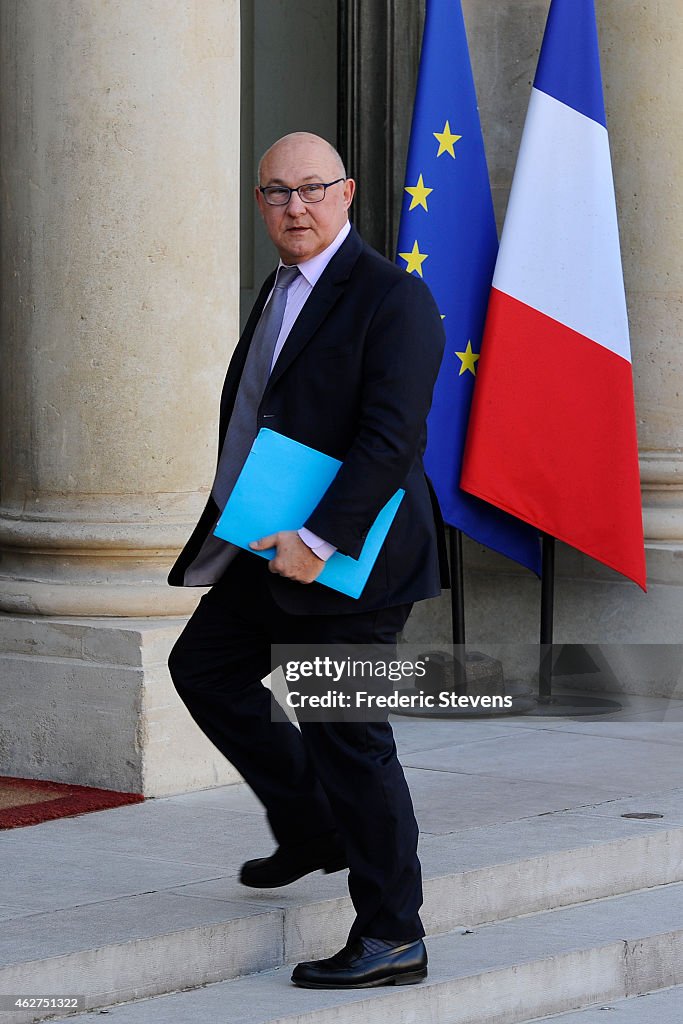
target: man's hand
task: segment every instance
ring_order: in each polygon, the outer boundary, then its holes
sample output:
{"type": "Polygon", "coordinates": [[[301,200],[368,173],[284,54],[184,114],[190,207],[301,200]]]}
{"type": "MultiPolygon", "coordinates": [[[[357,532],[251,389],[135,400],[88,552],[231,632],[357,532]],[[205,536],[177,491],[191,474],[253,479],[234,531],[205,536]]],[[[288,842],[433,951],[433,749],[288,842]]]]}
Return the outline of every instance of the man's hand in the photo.
{"type": "Polygon", "coordinates": [[[321,572],[325,564],[301,539],[296,531],[281,531],[249,543],[250,547],[256,551],[264,550],[272,547],[276,547],[276,554],[269,562],[269,571],[302,583],[312,583],[321,572]]]}

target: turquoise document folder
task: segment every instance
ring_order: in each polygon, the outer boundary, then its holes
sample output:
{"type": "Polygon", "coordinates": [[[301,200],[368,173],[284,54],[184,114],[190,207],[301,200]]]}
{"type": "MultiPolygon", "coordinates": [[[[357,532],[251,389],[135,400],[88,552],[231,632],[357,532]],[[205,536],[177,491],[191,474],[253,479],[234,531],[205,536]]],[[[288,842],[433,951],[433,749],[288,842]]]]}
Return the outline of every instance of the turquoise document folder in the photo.
{"type": "MultiPolygon", "coordinates": [[[[214,531],[215,536],[269,559],[275,555],[275,548],[254,552],[249,547],[250,542],[276,532],[301,528],[326,491],[341,466],[340,461],[267,428],[262,428],[256,438],[244,466],[214,531]]],[[[360,596],[405,492],[400,488],[381,510],[369,531],[358,560],[335,551],[315,581],[355,598],[360,596]]]]}

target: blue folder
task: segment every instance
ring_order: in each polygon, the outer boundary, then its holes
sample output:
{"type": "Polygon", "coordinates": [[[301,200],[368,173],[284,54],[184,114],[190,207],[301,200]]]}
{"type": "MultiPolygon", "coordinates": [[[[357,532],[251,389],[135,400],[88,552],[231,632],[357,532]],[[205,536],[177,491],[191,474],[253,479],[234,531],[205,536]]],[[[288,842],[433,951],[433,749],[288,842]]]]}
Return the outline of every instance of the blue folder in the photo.
{"type": "MultiPolygon", "coordinates": [[[[261,428],[213,533],[218,537],[270,560],[275,554],[275,548],[255,552],[249,546],[250,542],[276,532],[301,528],[324,494],[341,466],[340,461],[269,429],[261,428]]],[[[334,552],[315,581],[355,598],[360,596],[405,492],[400,488],[381,510],[369,531],[358,559],[334,552]]]]}

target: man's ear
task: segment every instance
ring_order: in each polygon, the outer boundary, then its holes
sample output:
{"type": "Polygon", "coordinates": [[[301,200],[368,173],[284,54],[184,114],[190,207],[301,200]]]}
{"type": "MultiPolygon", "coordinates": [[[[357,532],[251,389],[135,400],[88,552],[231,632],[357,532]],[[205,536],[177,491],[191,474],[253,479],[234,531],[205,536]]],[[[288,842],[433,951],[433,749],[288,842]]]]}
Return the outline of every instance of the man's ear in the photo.
{"type": "Polygon", "coordinates": [[[344,196],[346,208],[350,206],[354,196],[356,187],[355,179],[347,178],[344,183],[344,196]]]}

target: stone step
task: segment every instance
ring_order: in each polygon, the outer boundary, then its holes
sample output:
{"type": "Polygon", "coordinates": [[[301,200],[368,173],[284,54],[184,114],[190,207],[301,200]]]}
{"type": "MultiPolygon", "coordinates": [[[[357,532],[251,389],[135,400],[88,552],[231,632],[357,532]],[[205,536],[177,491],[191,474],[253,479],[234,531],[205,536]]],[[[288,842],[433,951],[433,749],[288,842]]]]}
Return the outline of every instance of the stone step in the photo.
{"type": "Polygon", "coordinates": [[[523,1024],[598,1024],[680,1024],[683,1019],[683,984],[655,992],[646,993],[637,997],[601,1003],[568,1013],[555,1014],[527,1021],[523,1024]]]}
{"type": "MultiPolygon", "coordinates": [[[[346,991],[298,989],[290,983],[291,964],[247,977],[111,1007],[107,1015],[112,1024],[188,1024],[189,1020],[210,1024],[388,1024],[520,1024],[545,1015],[636,996],[683,983],[683,884],[676,884],[478,927],[468,934],[458,930],[427,940],[430,960],[430,976],[422,985],[346,991]]],[[[102,1019],[98,1013],[88,1013],[76,1018],[83,1023],[102,1019]]]]}
{"type": "MultiPolygon", "coordinates": [[[[224,875],[160,890],[27,915],[6,923],[0,943],[0,991],[7,993],[67,993],[87,995],[86,1007],[102,1006],[259,972],[304,959],[332,954],[342,943],[353,917],[343,872],[332,876],[315,875],[284,890],[264,892],[246,890],[224,875]]],[[[447,932],[457,926],[477,927],[482,924],[683,880],[683,830],[619,818],[620,801],[592,808],[593,813],[568,812],[448,835],[425,837],[420,850],[425,871],[423,920],[429,936],[447,932]]],[[[15,1022],[37,1019],[34,1013],[12,1015],[15,1022]]]]}

